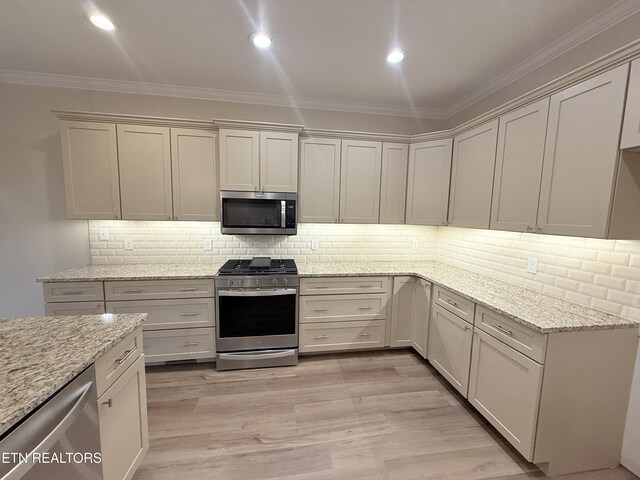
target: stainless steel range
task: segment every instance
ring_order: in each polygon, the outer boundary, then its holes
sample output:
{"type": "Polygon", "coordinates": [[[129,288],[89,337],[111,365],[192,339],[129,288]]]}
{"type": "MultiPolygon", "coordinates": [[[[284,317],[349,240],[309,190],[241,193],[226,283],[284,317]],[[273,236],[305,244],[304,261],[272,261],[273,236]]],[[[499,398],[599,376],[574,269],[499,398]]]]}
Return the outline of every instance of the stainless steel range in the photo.
{"type": "Polygon", "coordinates": [[[217,369],[222,370],[276,366],[296,365],[298,355],[298,291],[299,281],[297,269],[294,261],[290,259],[272,259],[268,257],[255,257],[251,260],[229,260],[220,269],[215,280],[216,302],[216,335],[217,369]]]}

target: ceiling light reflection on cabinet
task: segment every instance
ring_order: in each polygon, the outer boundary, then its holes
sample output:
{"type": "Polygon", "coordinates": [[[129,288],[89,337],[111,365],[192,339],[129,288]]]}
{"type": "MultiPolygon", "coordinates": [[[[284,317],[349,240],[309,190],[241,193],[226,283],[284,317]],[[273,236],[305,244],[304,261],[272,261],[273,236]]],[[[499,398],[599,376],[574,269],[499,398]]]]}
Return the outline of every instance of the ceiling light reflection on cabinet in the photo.
{"type": "Polygon", "coordinates": [[[262,32],[254,32],[250,38],[252,43],[257,47],[261,49],[267,49],[271,47],[273,40],[271,36],[266,33],[262,32]]]}
{"type": "Polygon", "coordinates": [[[89,17],[92,24],[101,29],[109,31],[114,31],[115,27],[114,23],[107,17],[101,14],[94,14],[89,17]]]}
{"type": "Polygon", "coordinates": [[[387,56],[387,62],[390,63],[394,64],[399,63],[405,58],[405,54],[402,50],[398,49],[393,49],[387,56]]]}

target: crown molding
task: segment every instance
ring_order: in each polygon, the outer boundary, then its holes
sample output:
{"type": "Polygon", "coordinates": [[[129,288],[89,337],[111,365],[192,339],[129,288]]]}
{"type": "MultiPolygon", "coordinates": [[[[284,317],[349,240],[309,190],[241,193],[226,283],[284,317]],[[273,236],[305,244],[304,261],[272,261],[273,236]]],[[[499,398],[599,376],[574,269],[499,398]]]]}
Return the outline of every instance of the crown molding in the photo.
{"type": "Polygon", "coordinates": [[[61,120],[76,121],[83,121],[101,123],[116,123],[134,125],[142,125],[168,127],[190,128],[208,130],[216,130],[210,120],[203,120],[163,117],[122,114],[93,112],[57,110],[52,110],[51,113],[61,120]]]}
{"type": "Polygon", "coordinates": [[[277,131],[282,132],[299,133],[303,130],[304,126],[300,125],[286,124],[269,122],[247,121],[227,119],[213,119],[212,122],[218,129],[223,128],[247,130],[277,131]]]}
{"type": "Polygon", "coordinates": [[[413,136],[409,135],[365,132],[325,129],[309,129],[305,128],[301,134],[301,138],[325,138],[349,140],[377,141],[397,143],[410,143],[413,136]]]}
{"type": "Polygon", "coordinates": [[[417,108],[405,106],[363,103],[361,102],[329,100],[306,97],[293,97],[282,95],[242,92],[218,89],[119,80],[56,74],[0,69],[0,82],[16,84],[78,89],[122,93],[173,97],[236,103],[264,105],[302,109],[311,109],[354,113],[442,120],[445,116],[444,110],[440,109],[417,108]]]}
{"type": "Polygon", "coordinates": [[[572,49],[605,31],[629,17],[640,12],[640,3],[636,0],[619,0],[610,7],[606,9],[599,14],[566,34],[484,85],[444,109],[444,118],[449,118],[499,90],[523,77],[572,49]]]}

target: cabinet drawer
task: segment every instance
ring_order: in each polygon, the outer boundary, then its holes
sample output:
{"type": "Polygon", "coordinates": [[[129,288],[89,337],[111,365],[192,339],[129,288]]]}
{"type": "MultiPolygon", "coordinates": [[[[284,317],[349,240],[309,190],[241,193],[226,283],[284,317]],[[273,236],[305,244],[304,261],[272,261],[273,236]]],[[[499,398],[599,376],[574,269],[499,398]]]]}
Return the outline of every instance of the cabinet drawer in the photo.
{"type": "Polygon", "coordinates": [[[180,360],[203,359],[213,359],[215,356],[215,332],[214,328],[196,328],[192,329],[145,331],[144,335],[146,363],[151,363],[180,360]]]}
{"type": "Polygon", "coordinates": [[[148,317],[143,324],[144,331],[183,328],[210,327],[214,326],[214,302],[212,298],[197,299],[159,300],[144,300],[113,302],[107,302],[107,312],[120,314],[127,313],[147,313],[148,317]]]}
{"type": "Polygon", "coordinates": [[[106,300],[134,300],[157,299],[168,299],[202,297],[213,297],[213,280],[207,280],[198,279],[194,280],[172,280],[150,281],[123,281],[105,282],[105,294],[106,300]]]}
{"type": "Polygon", "coordinates": [[[101,301],[97,302],[71,302],[49,303],[45,304],[44,309],[47,316],[78,315],[84,315],[101,314],[105,313],[105,309],[104,302],[101,301]]]}
{"type": "Polygon", "coordinates": [[[65,302],[88,301],[98,301],[104,299],[103,282],[59,282],[57,283],[44,283],[43,286],[45,302],[65,302]]]}
{"type": "Polygon", "coordinates": [[[441,287],[434,286],[433,295],[433,302],[458,316],[469,323],[473,323],[475,306],[474,302],[441,287]]]}
{"type": "Polygon", "coordinates": [[[302,353],[374,348],[384,347],[385,339],[386,322],[381,320],[366,321],[300,324],[299,351],[302,353]]]}
{"type": "Polygon", "coordinates": [[[300,278],[300,295],[318,295],[364,293],[387,293],[390,289],[390,277],[327,277],[323,278],[300,278]]]}
{"type": "Polygon", "coordinates": [[[368,294],[366,295],[354,295],[308,296],[300,298],[300,307],[299,313],[300,323],[327,322],[369,320],[382,320],[387,318],[387,302],[388,298],[386,294],[368,294]]]}
{"type": "Polygon", "coordinates": [[[96,375],[96,384],[98,397],[118,379],[137,359],[143,352],[142,343],[142,328],[138,328],[130,334],[101,357],[97,359],[95,363],[96,375]]]}
{"type": "Polygon", "coordinates": [[[539,363],[544,363],[548,335],[540,333],[493,311],[478,305],[475,316],[475,326],[508,345],[523,354],[539,363]]]}

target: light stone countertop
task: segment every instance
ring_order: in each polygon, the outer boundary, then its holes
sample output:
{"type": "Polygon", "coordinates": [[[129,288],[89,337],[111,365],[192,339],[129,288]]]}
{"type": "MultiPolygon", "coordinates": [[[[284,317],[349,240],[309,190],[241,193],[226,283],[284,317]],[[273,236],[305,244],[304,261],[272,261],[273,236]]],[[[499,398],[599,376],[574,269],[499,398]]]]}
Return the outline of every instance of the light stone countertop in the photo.
{"type": "Polygon", "coordinates": [[[140,326],[148,314],[106,314],[104,315],[93,315],[9,318],[0,320],[0,435],[6,431],[47,400],[55,393],[130,333],[140,326]]]}
{"type": "MultiPolygon", "coordinates": [[[[497,280],[456,267],[437,262],[297,262],[300,277],[414,275],[451,290],[475,302],[531,328],[544,333],[583,330],[598,330],[618,328],[633,328],[638,326],[637,322],[576,304],[513,284],[497,280]]],[[[38,279],[42,282],[136,280],[214,278],[222,263],[189,263],[185,264],[138,264],[92,265],[69,270],[38,279]]]]}

